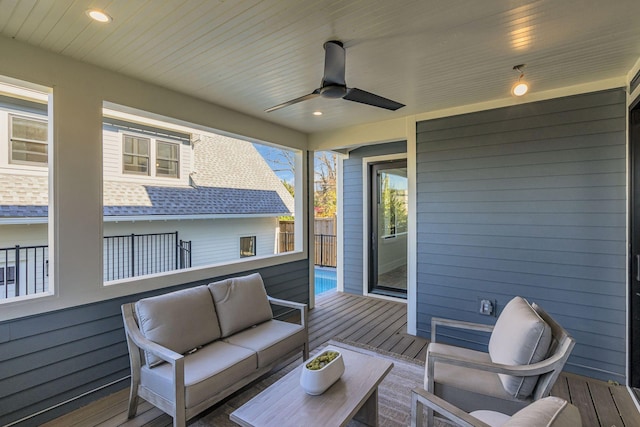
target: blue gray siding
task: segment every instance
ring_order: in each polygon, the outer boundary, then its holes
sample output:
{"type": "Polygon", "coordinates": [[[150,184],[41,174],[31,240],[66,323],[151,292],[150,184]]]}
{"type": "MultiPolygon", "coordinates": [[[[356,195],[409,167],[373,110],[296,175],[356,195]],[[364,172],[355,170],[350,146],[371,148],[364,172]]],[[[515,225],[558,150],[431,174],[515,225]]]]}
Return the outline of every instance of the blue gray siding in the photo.
{"type": "MultiPolygon", "coordinates": [[[[110,383],[115,383],[96,392],[27,420],[20,424],[25,426],[38,425],[129,385],[128,379],[119,381],[129,375],[129,362],[120,310],[121,304],[142,298],[221,279],[221,277],[187,285],[120,298],[0,323],[0,425],[5,425],[110,383]]],[[[259,270],[264,280],[268,293],[274,297],[309,303],[308,260],[302,261],[266,268],[259,270]]],[[[283,313],[274,310],[276,315],[283,313]]]]}
{"type": "Polygon", "coordinates": [[[401,153],[406,153],[406,141],[381,144],[359,148],[350,152],[348,158],[344,160],[343,167],[343,227],[344,253],[343,257],[344,291],[348,293],[363,295],[362,289],[364,277],[363,266],[363,204],[365,199],[363,193],[363,181],[362,158],[401,153]]]}
{"type": "MultiPolygon", "coordinates": [[[[417,178],[418,264],[417,327],[420,335],[429,336],[431,316],[452,318],[492,324],[496,319],[477,314],[479,297],[497,300],[499,311],[516,294],[541,305],[576,338],[577,343],[566,369],[579,374],[625,383],[626,250],[626,111],[624,90],[611,90],[422,122],[417,125],[417,178]]],[[[446,331],[442,340],[478,348],[487,341],[485,336],[446,331]]]]}

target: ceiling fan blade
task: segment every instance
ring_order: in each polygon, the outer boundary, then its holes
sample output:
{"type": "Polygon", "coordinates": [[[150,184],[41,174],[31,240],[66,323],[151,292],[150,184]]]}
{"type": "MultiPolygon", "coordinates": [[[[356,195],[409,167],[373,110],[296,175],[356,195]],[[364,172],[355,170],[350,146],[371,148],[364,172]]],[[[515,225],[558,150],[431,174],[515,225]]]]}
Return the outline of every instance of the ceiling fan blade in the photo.
{"type": "Polygon", "coordinates": [[[320,89],[316,89],[311,93],[303,96],[269,108],[265,110],[266,113],[271,112],[288,106],[320,96],[320,89]]]}
{"type": "Polygon", "coordinates": [[[347,94],[342,98],[347,100],[365,104],[394,111],[405,106],[405,105],[383,97],[374,94],[366,91],[355,88],[349,88],[347,94]]]}
{"type": "Polygon", "coordinates": [[[325,55],[325,63],[324,74],[322,82],[322,87],[332,85],[345,86],[345,50],[342,43],[338,41],[328,41],[324,43],[325,55]]]}

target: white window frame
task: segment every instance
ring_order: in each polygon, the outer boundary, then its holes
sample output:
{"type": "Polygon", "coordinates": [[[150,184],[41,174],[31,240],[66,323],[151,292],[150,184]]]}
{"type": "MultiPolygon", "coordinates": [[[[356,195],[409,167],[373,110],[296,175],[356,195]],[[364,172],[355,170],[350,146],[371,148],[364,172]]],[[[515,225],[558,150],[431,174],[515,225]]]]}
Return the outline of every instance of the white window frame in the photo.
{"type": "MultiPolygon", "coordinates": [[[[47,119],[42,119],[24,115],[9,113],[8,116],[8,124],[9,142],[8,146],[9,154],[9,164],[27,165],[48,168],[48,150],[49,146],[48,137],[46,141],[41,141],[19,138],[14,138],[13,133],[13,122],[15,118],[36,122],[45,123],[48,129],[49,124],[47,119]],[[14,140],[34,144],[45,145],[46,159],[44,162],[21,160],[14,159],[14,153],[13,144],[14,140]]],[[[41,154],[40,152],[35,154],[41,154]]]]}
{"type": "Polygon", "coordinates": [[[163,178],[169,178],[180,179],[180,144],[176,142],[168,141],[169,140],[156,139],[155,142],[155,176],[163,178]],[[168,145],[175,146],[177,155],[176,159],[161,158],[158,154],[159,153],[158,146],[160,144],[164,144],[168,145]],[[163,174],[158,174],[158,161],[161,160],[169,162],[174,162],[176,165],[176,171],[175,175],[163,174]]]}
{"type": "Polygon", "coordinates": [[[140,136],[132,134],[127,133],[123,133],[122,142],[122,171],[123,175],[150,176],[151,176],[151,155],[152,139],[148,137],[144,136],[140,136]],[[125,148],[126,146],[126,137],[142,140],[147,140],[148,144],[147,151],[148,154],[145,156],[138,153],[128,153],[125,148]],[[126,170],[124,158],[126,156],[130,156],[140,158],[147,158],[147,172],[138,172],[134,171],[126,170]]]}

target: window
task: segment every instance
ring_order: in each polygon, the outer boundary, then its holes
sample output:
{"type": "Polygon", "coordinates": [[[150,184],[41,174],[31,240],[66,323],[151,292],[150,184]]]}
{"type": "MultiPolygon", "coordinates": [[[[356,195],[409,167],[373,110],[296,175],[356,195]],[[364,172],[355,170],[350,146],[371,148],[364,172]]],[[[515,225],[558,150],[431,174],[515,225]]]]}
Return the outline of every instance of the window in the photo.
{"type": "Polygon", "coordinates": [[[48,164],[47,121],[24,117],[20,116],[10,115],[10,138],[11,142],[10,147],[11,163],[31,164],[45,166],[48,164]]]}
{"type": "Polygon", "coordinates": [[[5,271],[5,267],[0,267],[0,286],[2,286],[6,283],[8,285],[15,284],[15,266],[8,266],[5,271]]]}
{"type": "Polygon", "coordinates": [[[123,172],[126,173],[144,175],[149,175],[149,151],[150,139],[146,138],[137,137],[129,135],[124,135],[123,162],[123,172]]]}
{"type": "Polygon", "coordinates": [[[251,236],[249,237],[240,237],[240,256],[241,258],[245,257],[256,256],[256,236],[251,236]]]}
{"type": "Polygon", "coordinates": [[[178,178],[179,176],[179,144],[162,141],[156,141],[156,176],[160,176],[178,178]]]}
{"type": "Polygon", "coordinates": [[[302,221],[295,214],[296,207],[302,208],[302,200],[294,197],[296,185],[300,187],[304,175],[302,151],[225,135],[180,121],[140,111],[134,114],[132,108],[105,104],[103,110],[102,145],[103,163],[103,282],[105,286],[118,286],[141,277],[194,268],[217,268],[222,265],[249,263],[285,252],[297,252],[303,249],[302,221]],[[286,222],[286,235],[281,234],[281,222],[286,222]]]}
{"type": "Polygon", "coordinates": [[[49,223],[49,213],[53,212],[52,198],[48,187],[54,172],[49,166],[49,150],[55,140],[50,136],[53,126],[50,120],[51,89],[27,82],[22,82],[0,75],[0,130],[0,144],[3,148],[0,152],[0,214],[2,220],[0,227],[0,307],[24,297],[37,297],[51,295],[54,290],[53,284],[44,273],[44,260],[48,258],[48,247],[52,244],[49,223]]]}

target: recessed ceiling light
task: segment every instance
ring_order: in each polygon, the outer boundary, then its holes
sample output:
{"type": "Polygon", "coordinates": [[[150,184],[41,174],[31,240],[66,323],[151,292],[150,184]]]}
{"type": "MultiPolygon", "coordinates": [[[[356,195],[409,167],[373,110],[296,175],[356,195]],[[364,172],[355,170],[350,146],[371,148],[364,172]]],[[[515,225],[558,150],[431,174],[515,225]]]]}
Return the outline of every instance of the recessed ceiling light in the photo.
{"type": "Polygon", "coordinates": [[[106,13],[100,10],[96,9],[91,9],[86,11],[86,13],[89,17],[98,22],[104,23],[108,23],[112,21],[112,17],[106,13]]]}
{"type": "Polygon", "coordinates": [[[317,116],[321,116],[323,113],[320,111],[315,111],[314,110],[313,115],[317,116]]]}

